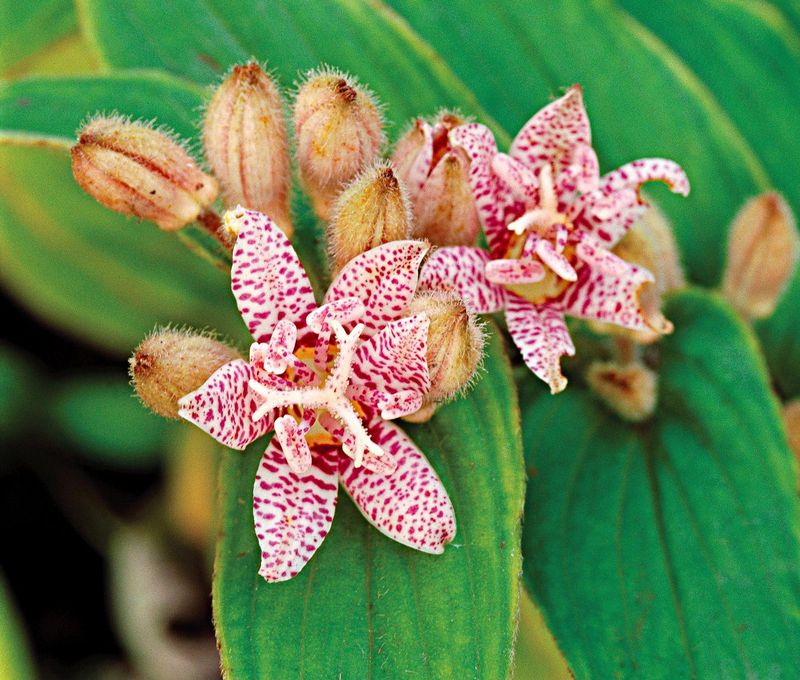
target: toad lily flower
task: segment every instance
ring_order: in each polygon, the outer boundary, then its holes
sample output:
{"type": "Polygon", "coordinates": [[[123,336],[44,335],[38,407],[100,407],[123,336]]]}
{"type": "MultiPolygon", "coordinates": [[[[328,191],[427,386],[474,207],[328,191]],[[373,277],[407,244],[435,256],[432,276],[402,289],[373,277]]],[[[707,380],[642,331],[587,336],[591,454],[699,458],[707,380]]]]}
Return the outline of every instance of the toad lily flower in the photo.
{"type": "Polygon", "coordinates": [[[641,287],[654,281],[649,271],[626,262],[609,251],[648,207],[638,193],[642,183],[661,179],[675,192],[687,196],[690,183],[678,164],[664,159],[640,159],[600,177],[598,161],[591,144],[590,126],[579,86],[574,86],[563,96],[536,113],[513,140],[509,154],[499,153],[492,133],[483,124],[465,124],[449,132],[451,144],[463,148],[471,158],[469,181],[491,252],[463,246],[440,248],[428,260],[421,276],[420,287],[454,289],[474,312],[487,313],[505,309],[508,328],[528,367],[556,393],[564,389],[567,382],[560,370],[560,357],[576,352],[565,323],[565,315],[608,322],[632,329],[669,333],[673,326],[656,310],[642,309],[637,295],[641,287]]]}
{"type": "Polygon", "coordinates": [[[308,277],[286,236],[266,215],[240,209],[225,214],[226,227],[238,235],[233,254],[232,287],[239,309],[255,341],[248,362],[238,359],[221,366],[200,388],[180,399],[180,415],[231,448],[242,449],[274,428],[275,435],[264,454],[255,480],[253,508],[256,533],[261,549],[260,573],[267,581],[283,581],[296,575],[313,555],[330,529],[336,504],[338,484],[344,487],[367,520],[390,538],[423,552],[440,553],[455,534],[454,512],[445,489],[427,459],[398,427],[386,421],[418,411],[430,386],[426,357],[429,319],[423,315],[402,316],[416,289],[419,265],[429,247],[418,241],[395,241],[367,251],[346,265],[329,289],[323,305],[317,306],[308,277]]]}

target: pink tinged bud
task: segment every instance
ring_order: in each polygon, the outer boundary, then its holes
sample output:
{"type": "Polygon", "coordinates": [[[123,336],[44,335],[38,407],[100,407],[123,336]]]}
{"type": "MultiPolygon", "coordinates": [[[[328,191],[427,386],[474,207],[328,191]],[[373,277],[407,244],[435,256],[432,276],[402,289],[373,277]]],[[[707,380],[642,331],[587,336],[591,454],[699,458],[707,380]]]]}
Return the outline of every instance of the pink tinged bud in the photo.
{"type": "Polygon", "coordinates": [[[469,157],[463,149],[455,149],[450,145],[448,135],[451,130],[465,122],[462,116],[451,112],[441,112],[432,125],[418,118],[396,144],[392,159],[398,175],[407,186],[415,218],[414,236],[427,239],[435,245],[473,245],[479,229],[479,218],[468,180],[469,166],[469,157]]]}
{"type": "Polygon", "coordinates": [[[774,192],[767,192],[748,201],[734,219],[731,226],[728,245],[728,259],[722,282],[722,294],[744,316],[751,319],[765,318],[771,315],[793,273],[798,258],[798,238],[795,221],[790,208],[782,197],[774,192]]]}
{"type": "Polygon", "coordinates": [[[339,196],[334,207],[334,215],[327,231],[328,243],[334,271],[338,271],[351,260],[370,249],[391,241],[409,239],[411,232],[411,217],[405,191],[389,164],[381,163],[366,171],[346,188],[339,196]]]}
{"type": "Polygon", "coordinates": [[[238,205],[267,214],[290,236],[293,231],[290,216],[290,198],[291,174],[287,132],[280,93],[272,79],[257,63],[251,62],[245,65],[236,65],[217,89],[206,110],[203,131],[203,141],[208,162],[222,187],[226,207],[231,208],[238,205]]]}
{"type": "Polygon", "coordinates": [[[315,211],[321,219],[330,219],[333,203],[343,187],[377,159],[384,140],[381,111],[372,94],[348,76],[332,69],[319,72],[310,72],[298,92],[295,100],[293,114],[300,179],[314,206],[315,211]]]}
{"type": "Polygon", "coordinates": [[[652,415],[656,407],[658,382],[656,374],[638,361],[633,363],[601,362],[597,361],[590,365],[586,375],[587,383],[598,398],[610,409],[625,420],[633,422],[642,422],[652,415]]]}
{"type": "Polygon", "coordinates": [[[176,230],[198,219],[218,195],[218,186],[215,179],[201,171],[182,145],[168,134],[154,129],[147,124],[116,116],[95,118],[80,130],[78,142],[72,149],[72,168],[74,177],[84,190],[105,206],[122,213],[152,221],[165,230],[176,230]]]}
{"type": "Polygon", "coordinates": [[[456,149],[446,153],[435,167],[422,188],[414,204],[414,212],[416,220],[415,236],[428,239],[433,245],[463,245],[468,246],[474,244],[479,228],[479,218],[468,181],[469,161],[467,154],[463,149],[456,149]]]}
{"type": "Polygon", "coordinates": [[[425,398],[423,408],[412,416],[412,422],[421,422],[432,416],[436,405],[451,399],[468,388],[482,359],[485,339],[484,334],[473,315],[469,314],[460,298],[448,293],[426,292],[415,297],[408,306],[407,315],[424,314],[430,321],[428,333],[427,358],[431,387],[425,398]]]}
{"type": "Polygon", "coordinates": [[[182,331],[165,329],[153,333],[140,344],[129,361],[129,371],[136,393],[144,404],[154,412],[168,418],[178,419],[178,399],[199,388],[219,367],[241,357],[235,349],[213,338],[190,331],[182,331]]]}

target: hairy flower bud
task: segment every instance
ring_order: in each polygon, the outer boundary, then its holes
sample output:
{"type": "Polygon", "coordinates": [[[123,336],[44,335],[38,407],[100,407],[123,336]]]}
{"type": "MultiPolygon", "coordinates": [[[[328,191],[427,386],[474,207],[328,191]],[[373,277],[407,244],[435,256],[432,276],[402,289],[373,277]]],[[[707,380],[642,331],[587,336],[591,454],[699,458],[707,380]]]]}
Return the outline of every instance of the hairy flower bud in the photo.
{"type": "Polygon", "coordinates": [[[154,412],[168,418],[178,419],[178,399],[201,386],[217,368],[241,356],[231,347],[208,336],[188,331],[164,329],[155,332],[146,338],[137,348],[129,361],[129,371],[133,385],[141,401],[154,412]]]}
{"type": "Polygon", "coordinates": [[[646,269],[652,273],[655,279],[654,283],[645,283],[638,291],[638,300],[642,310],[652,329],[636,331],[612,324],[594,321],[589,324],[596,332],[629,338],[640,344],[655,343],[663,334],[672,332],[672,325],[664,316],[661,311],[663,297],[666,293],[685,287],[685,279],[679,256],[679,252],[670,223],[658,208],[651,206],[647,211],[630,229],[618,244],[614,247],[613,252],[621,258],[646,269]]]}
{"type": "Polygon", "coordinates": [[[226,207],[230,208],[240,204],[248,208],[269,215],[288,236],[292,233],[289,203],[290,199],[291,173],[287,133],[279,90],[266,72],[255,61],[244,65],[236,65],[217,89],[206,110],[203,131],[203,141],[208,162],[222,187],[226,207]]]}
{"type": "Polygon", "coordinates": [[[301,182],[312,200],[316,214],[326,220],[330,218],[333,203],[343,187],[376,160],[384,140],[381,112],[372,94],[349,77],[335,70],[311,71],[298,91],[294,104],[293,119],[296,138],[297,154],[301,182]]]}
{"type": "Polygon", "coordinates": [[[475,374],[483,355],[485,337],[474,316],[469,314],[460,298],[448,293],[426,292],[417,295],[410,303],[406,313],[410,315],[425,314],[429,320],[427,357],[431,386],[422,409],[408,418],[413,422],[423,422],[432,416],[437,404],[449,400],[467,388],[475,374]]]}
{"type": "Polygon", "coordinates": [[[411,218],[404,189],[396,177],[390,165],[381,163],[364,172],[340,194],[335,204],[333,217],[327,231],[328,243],[334,271],[338,271],[353,258],[370,249],[391,241],[407,239],[411,234],[411,218]]]}
{"type": "Polygon", "coordinates": [[[450,130],[463,123],[465,119],[454,113],[442,112],[432,125],[419,118],[397,143],[392,158],[400,178],[407,184],[415,218],[414,236],[427,239],[435,245],[473,245],[479,228],[479,218],[468,180],[470,159],[464,149],[451,147],[448,136],[450,130]]]}
{"type": "Polygon", "coordinates": [[[72,173],[83,189],[104,205],[116,211],[152,221],[165,230],[176,230],[196,220],[215,199],[218,193],[218,186],[215,179],[201,171],[182,145],[169,134],[153,129],[150,125],[116,116],[95,118],[80,130],[78,142],[72,149],[72,173]]]}
{"type": "Polygon", "coordinates": [[[655,409],[657,398],[657,375],[638,361],[622,364],[611,361],[607,362],[595,361],[589,366],[586,376],[587,382],[593,391],[605,405],[622,418],[632,422],[641,422],[650,417],[655,409]]]}
{"type": "Polygon", "coordinates": [[[759,195],[747,202],[734,219],[731,226],[728,245],[728,259],[722,282],[722,292],[726,299],[744,316],[751,319],[765,318],[772,314],[780,297],[792,275],[798,256],[798,237],[794,218],[790,208],[782,197],[773,191],[759,195]]]}

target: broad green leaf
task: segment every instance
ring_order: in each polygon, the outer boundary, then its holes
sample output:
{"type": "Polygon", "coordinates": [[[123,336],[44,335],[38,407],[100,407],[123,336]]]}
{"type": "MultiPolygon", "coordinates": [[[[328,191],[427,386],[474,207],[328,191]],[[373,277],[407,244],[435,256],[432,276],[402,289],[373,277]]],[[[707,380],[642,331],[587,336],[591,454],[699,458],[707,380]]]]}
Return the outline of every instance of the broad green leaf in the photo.
{"type": "Polygon", "coordinates": [[[796,677],[800,671],[800,554],[796,473],[754,339],[725,304],[706,292],[688,291],[672,298],[666,310],[677,331],[660,343],[660,400],[655,418],[639,426],[626,425],[601,406],[585,388],[575,383],[562,395],[552,398],[531,381],[526,381],[527,403],[523,413],[523,435],[529,479],[523,535],[524,577],[577,678],[643,677],[678,678],[796,677]]]}
{"type": "MultiPolygon", "coordinates": [[[[620,0],[627,10],[666,42],[705,82],[713,86],[714,96],[743,134],[769,173],[771,184],[784,194],[796,213],[800,210],[800,166],[790,160],[800,155],[797,131],[797,120],[800,109],[800,34],[777,8],[762,2],[719,2],[708,0],[688,3],[676,0],[655,4],[639,0],[620,0]],[[700,46],[714,44],[713,58],[700,46]],[[747,97],[742,96],[742,84],[747,82],[747,97]]],[[[758,326],[770,366],[779,385],[792,397],[800,392],[800,275],[796,275],[792,290],[773,317],[758,326]]],[[[742,196],[739,201],[740,206],[749,196],[742,196]]]]}
{"type": "Polygon", "coordinates": [[[86,376],[68,381],[57,387],[50,401],[52,420],[60,438],[68,442],[83,455],[102,464],[116,467],[129,468],[152,465],[162,452],[171,425],[168,421],[149,412],[136,398],[131,387],[124,379],[124,372],[117,374],[86,376]]]}
{"type": "Polygon", "coordinates": [[[76,28],[77,24],[73,3],[69,0],[26,0],[26,2],[16,3],[5,0],[0,4],[0,24],[3,28],[3,36],[0,42],[0,73],[7,71],[46,46],[64,37],[76,28]]]}
{"type": "MultiPolygon", "coordinates": [[[[462,0],[433,4],[418,0],[389,0],[392,5],[445,57],[459,76],[472,87],[484,107],[512,134],[536,111],[563,88],[577,82],[582,84],[603,171],[640,157],[661,156],[675,159],[685,167],[694,188],[689,198],[673,197],[664,188],[653,189],[653,194],[672,219],[692,280],[707,286],[718,281],[723,265],[725,228],[743,200],[770,183],[760,160],[714,95],[713,84],[704,84],[670,48],[611,2],[576,0],[546,4],[499,0],[488,6],[462,0]]],[[[712,60],[715,56],[704,49],[702,58],[712,60]]]]}
{"type": "Polygon", "coordinates": [[[502,355],[500,339],[493,332],[483,376],[469,397],[444,407],[427,426],[405,428],[434,464],[454,502],[459,534],[442,556],[425,555],[394,543],[369,526],[342,492],[331,532],[306,568],[293,581],[268,585],[258,574],[259,550],[252,526],[252,487],[263,443],[243,453],[227,451],[223,457],[219,489],[220,540],[217,545],[213,594],[216,626],[226,677],[230,680],[249,678],[505,678],[510,669],[519,595],[520,556],[517,547],[523,488],[516,403],[509,367],[502,355]]]}
{"type": "Polygon", "coordinates": [[[213,328],[235,337],[243,337],[244,328],[231,302],[228,278],[186,250],[176,235],[162,232],[149,222],[141,224],[103,208],[81,190],[71,176],[68,145],[78,124],[89,112],[118,109],[145,118],[155,117],[184,135],[190,135],[200,98],[196,91],[167,76],[155,74],[126,74],[102,78],[34,79],[0,85],[0,279],[17,298],[46,320],[92,343],[125,354],[156,324],[174,323],[213,328]]]}
{"type": "Polygon", "coordinates": [[[483,113],[473,95],[430,46],[423,42],[400,18],[379,3],[363,3],[356,0],[328,0],[312,4],[278,0],[259,2],[252,0],[208,0],[200,5],[192,0],[177,0],[167,3],[145,0],[121,3],[110,0],[79,0],[91,38],[102,60],[113,68],[161,68],[201,83],[212,82],[232,64],[253,57],[267,61],[285,84],[290,84],[301,71],[327,63],[361,77],[387,105],[388,119],[396,124],[422,112],[432,113],[444,106],[460,106],[472,113],[483,113]]]}
{"type": "Polygon", "coordinates": [[[33,664],[19,620],[11,601],[5,580],[0,573],[0,677],[16,680],[33,680],[36,676],[33,664]]]}

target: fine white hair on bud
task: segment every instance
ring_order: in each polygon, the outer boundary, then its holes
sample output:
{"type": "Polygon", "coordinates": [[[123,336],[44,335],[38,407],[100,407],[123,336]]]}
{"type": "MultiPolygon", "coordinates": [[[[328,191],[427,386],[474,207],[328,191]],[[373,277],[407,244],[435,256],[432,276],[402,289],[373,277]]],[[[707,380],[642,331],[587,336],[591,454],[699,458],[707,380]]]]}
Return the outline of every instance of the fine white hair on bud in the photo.
{"type": "Polygon", "coordinates": [[[376,161],[385,140],[381,110],[373,94],[350,76],[333,69],[327,68],[308,72],[298,90],[293,105],[293,121],[296,143],[296,153],[301,183],[310,197],[317,215],[326,220],[330,218],[333,204],[339,192],[364,169],[376,161]]]}
{"type": "Polygon", "coordinates": [[[129,371],[132,384],[141,401],[155,413],[168,418],[178,419],[178,399],[198,388],[221,366],[240,357],[239,351],[207,334],[186,330],[163,328],[155,331],[142,341],[129,360],[129,371]]]}
{"type": "Polygon", "coordinates": [[[750,319],[766,318],[772,314],[794,271],[798,257],[798,235],[794,217],[790,208],[781,195],[775,192],[767,192],[749,200],[742,208],[731,224],[728,243],[728,256],[721,287],[724,296],[743,317],[750,319]]]}
{"type": "Polygon", "coordinates": [[[475,316],[468,312],[462,300],[454,294],[434,291],[426,291],[415,296],[409,305],[406,315],[424,314],[430,321],[428,333],[427,356],[431,387],[425,398],[423,408],[408,419],[414,422],[421,422],[430,418],[438,404],[445,402],[466,391],[476,375],[484,353],[485,335],[475,316]]]}
{"type": "Polygon", "coordinates": [[[206,109],[203,124],[203,143],[208,163],[222,186],[225,205],[230,208],[240,204],[268,215],[291,237],[290,201],[291,173],[287,130],[280,91],[271,77],[258,63],[252,61],[246,64],[235,65],[216,89],[206,109]]]}
{"type": "Polygon", "coordinates": [[[95,117],[78,131],[78,140],[71,150],[73,175],[84,190],[105,206],[113,210],[154,222],[163,230],[177,230],[198,219],[217,197],[218,185],[216,180],[202,171],[180,141],[166,130],[153,128],[151,124],[116,115],[95,117]]]}
{"type": "Polygon", "coordinates": [[[387,242],[407,239],[411,237],[412,220],[405,189],[397,178],[391,165],[385,162],[380,162],[361,173],[338,197],[334,206],[333,215],[327,231],[328,246],[331,257],[333,271],[337,272],[351,260],[364,252],[387,242]]]}

